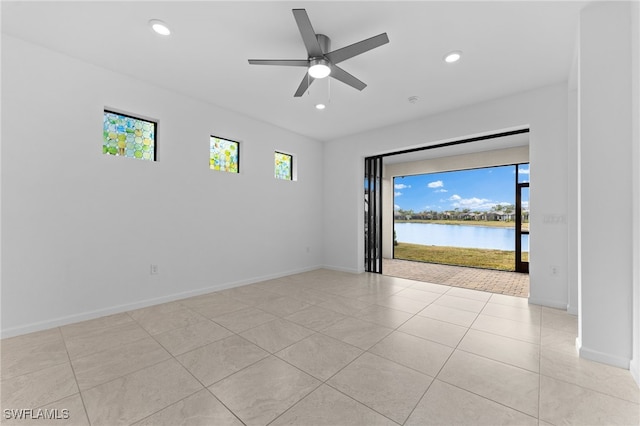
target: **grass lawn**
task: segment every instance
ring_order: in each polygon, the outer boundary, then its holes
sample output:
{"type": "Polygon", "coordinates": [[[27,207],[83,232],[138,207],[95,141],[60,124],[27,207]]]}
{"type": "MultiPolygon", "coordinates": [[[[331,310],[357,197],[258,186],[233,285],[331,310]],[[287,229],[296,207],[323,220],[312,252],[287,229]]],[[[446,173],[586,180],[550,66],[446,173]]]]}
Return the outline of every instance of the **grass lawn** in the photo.
{"type": "MultiPolygon", "coordinates": [[[[394,258],[399,259],[453,265],[474,267],[510,271],[515,271],[515,251],[509,251],[485,249],[466,248],[439,246],[429,246],[405,243],[399,243],[394,248],[394,258]]],[[[523,253],[523,260],[528,261],[528,253],[523,253]]]]}

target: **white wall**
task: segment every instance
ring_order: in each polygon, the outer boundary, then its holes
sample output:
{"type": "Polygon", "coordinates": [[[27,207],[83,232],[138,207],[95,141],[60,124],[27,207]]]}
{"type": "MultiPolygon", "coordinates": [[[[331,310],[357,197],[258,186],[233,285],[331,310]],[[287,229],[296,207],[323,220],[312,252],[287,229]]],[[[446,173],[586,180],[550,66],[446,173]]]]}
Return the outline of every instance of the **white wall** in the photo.
{"type": "Polygon", "coordinates": [[[579,91],[579,119],[580,204],[579,208],[581,244],[580,248],[581,266],[579,318],[580,322],[578,346],[583,357],[627,368],[632,357],[633,329],[633,248],[632,233],[637,219],[632,217],[634,198],[632,182],[633,152],[632,130],[633,126],[632,110],[631,6],[629,2],[602,2],[585,7],[580,17],[579,91]]]}
{"type": "Polygon", "coordinates": [[[556,215],[566,218],[567,208],[567,84],[558,84],[527,92],[397,125],[387,127],[329,142],[325,146],[325,204],[324,208],[325,234],[325,262],[328,267],[357,272],[364,270],[363,199],[363,159],[368,156],[503,130],[530,127],[531,201],[531,302],[551,306],[567,308],[567,236],[566,223],[544,223],[543,218],[547,215],[556,215]],[[558,275],[552,276],[549,270],[552,265],[557,267],[558,275]]]}
{"type": "MultiPolygon", "coordinates": [[[[581,239],[580,230],[580,219],[578,207],[580,202],[579,162],[578,107],[578,89],[570,86],[568,93],[568,162],[567,166],[568,176],[568,204],[567,226],[568,228],[568,296],[567,311],[574,315],[578,315],[579,307],[580,258],[580,243],[581,239]]],[[[575,71],[577,74],[577,66],[575,71]]]]}
{"type": "Polygon", "coordinates": [[[315,268],[323,264],[322,235],[323,149],[320,143],[281,129],[76,60],[4,35],[2,41],[2,333],[5,337],[235,285],[315,268]],[[159,119],[159,163],[102,155],[102,108],[110,107],[159,119]],[[241,141],[241,174],[235,175],[208,170],[209,134],[241,141]],[[273,151],[277,149],[296,154],[298,182],[276,181],[273,176],[273,151]],[[159,275],[150,275],[150,263],[159,265],[159,275]]]}
{"type": "Polygon", "coordinates": [[[631,364],[631,372],[640,387],[640,2],[634,2],[631,7],[632,17],[631,45],[632,49],[632,115],[632,165],[633,175],[632,179],[633,201],[633,235],[633,285],[634,289],[633,304],[633,319],[634,329],[633,334],[634,338],[633,353],[631,364]]]}

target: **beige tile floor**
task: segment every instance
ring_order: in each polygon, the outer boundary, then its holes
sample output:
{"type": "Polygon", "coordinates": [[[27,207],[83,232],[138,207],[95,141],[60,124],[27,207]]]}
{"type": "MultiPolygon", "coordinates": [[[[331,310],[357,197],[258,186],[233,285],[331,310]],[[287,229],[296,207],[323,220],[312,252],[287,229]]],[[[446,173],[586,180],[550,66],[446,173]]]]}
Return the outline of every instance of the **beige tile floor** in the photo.
{"type": "Polygon", "coordinates": [[[574,345],[577,328],[576,318],[557,310],[528,304],[526,299],[373,274],[351,274],[326,270],[317,270],[8,339],[1,340],[1,424],[136,425],[491,425],[638,425],[640,421],[640,392],[628,371],[577,358],[574,345]],[[6,418],[12,410],[33,409],[32,414],[56,414],[69,419],[20,421],[6,418]]]}

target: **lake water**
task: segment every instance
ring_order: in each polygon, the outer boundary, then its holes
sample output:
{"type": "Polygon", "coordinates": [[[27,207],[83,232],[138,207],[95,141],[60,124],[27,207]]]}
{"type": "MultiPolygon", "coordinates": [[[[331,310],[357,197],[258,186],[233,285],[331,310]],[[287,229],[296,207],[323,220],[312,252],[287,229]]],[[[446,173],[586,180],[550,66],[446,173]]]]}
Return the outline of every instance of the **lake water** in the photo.
{"type": "MultiPolygon", "coordinates": [[[[515,251],[515,228],[504,228],[477,226],[447,225],[423,223],[395,223],[396,241],[408,243],[427,245],[493,249],[515,251]]],[[[529,251],[529,235],[522,235],[522,251],[529,251]]]]}

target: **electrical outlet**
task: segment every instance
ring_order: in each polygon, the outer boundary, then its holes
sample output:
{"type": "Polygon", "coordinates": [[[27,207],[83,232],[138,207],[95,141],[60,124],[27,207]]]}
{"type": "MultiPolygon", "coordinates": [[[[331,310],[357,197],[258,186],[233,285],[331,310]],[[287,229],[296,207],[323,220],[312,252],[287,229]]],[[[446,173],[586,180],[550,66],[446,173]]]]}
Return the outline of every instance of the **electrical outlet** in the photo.
{"type": "Polygon", "coordinates": [[[566,222],[566,216],[563,214],[547,214],[543,215],[543,223],[548,224],[565,224],[566,222]]]}
{"type": "Polygon", "coordinates": [[[158,265],[156,264],[151,264],[150,267],[150,273],[151,275],[155,275],[158,274],[158,265]]]}

